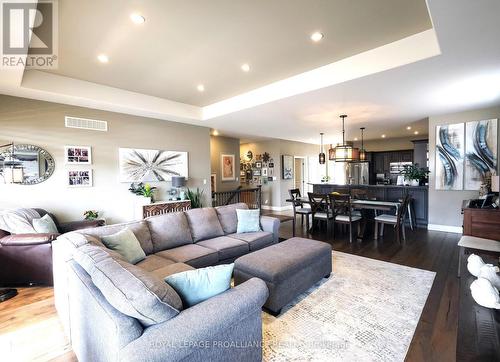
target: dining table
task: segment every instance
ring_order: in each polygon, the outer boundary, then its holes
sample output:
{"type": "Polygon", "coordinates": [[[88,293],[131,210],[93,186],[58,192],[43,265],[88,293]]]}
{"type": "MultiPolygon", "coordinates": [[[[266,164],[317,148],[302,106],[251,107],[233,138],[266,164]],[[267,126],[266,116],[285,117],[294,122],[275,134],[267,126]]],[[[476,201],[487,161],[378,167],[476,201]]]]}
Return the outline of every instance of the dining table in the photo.
{"type": "MultiPolygon", "coordinates": [[[[395,214],[397,215],[401,202],[397,201],[388,201],[368,199],[351,199],[351,204],[354,209],[363,210],[374,210],[375,212],[380,211],[388,211],[395,210],[395,214]]],[[[294,202],[298,204],[310,204],[310,201],[308,197],[300,197],[293,199],[286,199],[286,202],[294,202]]],[[[366,225],[363,225],[361,234],[363,237],[366,230],[366,225]]]]}

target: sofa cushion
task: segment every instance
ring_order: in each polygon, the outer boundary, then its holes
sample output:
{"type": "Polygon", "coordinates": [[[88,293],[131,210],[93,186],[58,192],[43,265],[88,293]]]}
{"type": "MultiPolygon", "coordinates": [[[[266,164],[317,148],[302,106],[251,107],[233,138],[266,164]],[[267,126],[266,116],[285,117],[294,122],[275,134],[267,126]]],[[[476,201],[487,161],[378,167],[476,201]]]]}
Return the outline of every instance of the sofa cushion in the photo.
{"type": "Polygon", "coordinates": [[[151,234],[148,225],[145,221],[138,221],[136,222],[124,223],[120,224],[110,225],[100,227],[92,228],[81,230],[82,233],[100,238],[105,235],[109,235],[114,234],[128,227],[134,234],[137,238],[140,244],[146,255],[153,254],[153,246],[151,238],[151,234]]]}
{"type": "Polygon", "coordinates": [[[173,263],[169,265],[153,271],[151,273],[157,277],[163,280],[167,277],[171,275],[191,270],[195,270],[194,268],[184,263],[179,263],[171,262],[173,263]]]}
{"type": "Polygon", "coordinates": [[[217,251],[198,245],[193,244],[186,245],[163,251],[155,254],[157,255],[174,261],[179,262],[185,263],[191,266],[196,268],[209,266],[217,263],[219,259],[217,251]]]}
{"type": "Polygon", "coordinates": [[[175,263],[174,261],[164,258],[153,254],[148,256],[143,260],[135,265],[139,267],[146,271],[151,272],[162,268],[175,263]]]}
{"type": "Polygon", "coordinates": [[[228,264],[202,268],[175,274],[165,278],[165,282],[172,286],[181,297],[183,302],[188,308],[224,292],[231,288],[231,279],[234,267],[234,264],[228,264]]]}
{"type": "Polygon", "coordinates": [[[195,242],[220,236],[224,236],[224,232],[217,216],[217,214],[214,208],[200,208],[198,209],[192,209],[185,212],[186,216],[188,220],[192,236],[195,242]]]}
{"type": "Polygon", "coordinates": [[[56,225],[54,221],[50,216],[49,214],[46,214],[40,218],[36,218],[32,220],[33,226],[37,233],[50,233],[54,234],[59,233],[59,232],[56,225]]]}
{"type": "Polygon", "coordinates": [[[183,212],[177,212],[175,213],[171,213],[150,217],[146,219],[147,223],[148,223],[151,234],[153,246],[153,251],[156,252],[184,245],[194,243],[186,216],[183,212]]]}
{"type": "Polygon", "coordinates": [[[121,255],[122,255],[125,260],[132,264],[136,264],[141,261],[145,259],[146,255],[141,247],[139,242],[133,232],[130,229],[126,228],[121,230],[114,234],[102,236],[101,240],[104,245],[108,248],[115,251],[121,255]]]}
{"type": "Polygon", "coordinates": [[[241,240],[225,236],[215,238],[206,240],[197,243],[196,245],[200,245],[216,251],[218,252],[219,261],[236,257],[243,255],[249,252],[249,244],[241,240]]]}
{"type": "Polygon", "coordinates": [[[219,220],[225,234],[229,234],[236,233],[237,227],[237,215],[236,210],[239,209],[244,209],[244,210],[248,209],[247,204],[243,203],[236,203],[238,204],[233,204],[222,206],[216,207],[215,209],[217,213],[219,220]]]}
{"type": "Polygon", "coordinates": [[[94,284],[101,292],[109,303],[119,311],[136,319],[145,326],[149,326],[164,322],[176,316],[182,308],[182,302],[178,294],[169,286],[160,279],[138,267],[125,262],[113,259],[101,248],[90,245],[84,245],[75,251],[75,259],[89,274],[94,284]]]}
{"type": "Polygon", "coordinates": [[[244,241],[249,244],[250,251],[258,250],[273,244],[273,234],[270,232],[260,231],[260,232],[233,234],[229,235],[229,237],[244,241]]]}
{"type": "Polygon", "coordinates": [[[256,232],[261,231],[260,222],[260,209],[254,209],[252,210],[236,210],[238,220],[236,233],[240,234],[241,233],[245,233],[256,232]]]}

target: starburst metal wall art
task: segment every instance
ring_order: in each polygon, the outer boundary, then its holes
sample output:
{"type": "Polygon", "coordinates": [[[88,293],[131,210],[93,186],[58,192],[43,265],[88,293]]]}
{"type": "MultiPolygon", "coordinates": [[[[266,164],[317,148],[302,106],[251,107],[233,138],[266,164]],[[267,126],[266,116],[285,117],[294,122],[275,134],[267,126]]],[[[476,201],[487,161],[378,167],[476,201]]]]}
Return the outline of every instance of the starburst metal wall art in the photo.
{"type": "Polygon", "coordinates": [[[188,178],[188,153],[185,152],[141,149],[119,148],[120,182],[148,182],[171,181],[172,176],[183,176],[188,178]]]}

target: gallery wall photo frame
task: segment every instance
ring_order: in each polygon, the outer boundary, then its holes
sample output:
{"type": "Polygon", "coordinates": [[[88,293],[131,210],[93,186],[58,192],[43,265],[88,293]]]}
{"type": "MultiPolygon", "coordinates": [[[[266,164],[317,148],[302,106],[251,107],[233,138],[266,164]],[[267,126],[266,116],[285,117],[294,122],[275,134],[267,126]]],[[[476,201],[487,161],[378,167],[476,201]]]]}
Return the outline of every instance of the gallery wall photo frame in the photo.
{"type": "Polygon", "coordinates": [[[212,173],[211,176],[211,191],[213,192],[217,192],[217,175],[214,173],[212,173]]]}
{"type": "Polygon", "coordinates": [[[283,180],[289,180],[293,179],[293,163],[294,161],[293,156],[289,155],[282,155],[282,176],[283,180]]]}
{"type": "Polygon", "coordinates": [[[72,169],[67,171],[67,178],[66,182],[68,187],[73,188],[89,187],[93,187],[93,169],[72,169]]]}
{"type": "Polygon", "coordinates": [[[221,181],[234,181],[236,180],[235,159],[235,155],[233,154],[221,154],[221,181]]]}
{"type": "Polygon", "coordinates": [[[92,148],[89,146],[65,146],[64,148],[65,164],[78,165],[88,165],[92,164],[92,148]]]}

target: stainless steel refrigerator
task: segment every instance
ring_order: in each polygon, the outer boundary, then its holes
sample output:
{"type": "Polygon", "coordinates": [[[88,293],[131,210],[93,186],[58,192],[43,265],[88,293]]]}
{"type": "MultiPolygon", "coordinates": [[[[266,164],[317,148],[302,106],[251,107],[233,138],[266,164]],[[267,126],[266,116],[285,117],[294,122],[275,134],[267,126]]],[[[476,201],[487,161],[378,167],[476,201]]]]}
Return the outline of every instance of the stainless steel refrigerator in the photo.
{"type": "Polygon", "coordinates": [[[369,185],[369,162],[353,162],[347,164],[345,169],[346,171],[346,183],[356,185],[369,185]]]}

